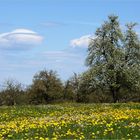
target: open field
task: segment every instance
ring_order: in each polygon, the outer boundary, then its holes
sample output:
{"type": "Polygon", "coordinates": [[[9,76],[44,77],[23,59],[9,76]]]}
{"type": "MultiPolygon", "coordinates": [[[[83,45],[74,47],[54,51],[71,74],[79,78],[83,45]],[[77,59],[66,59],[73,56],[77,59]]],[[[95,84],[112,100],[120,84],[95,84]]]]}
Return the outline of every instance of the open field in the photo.
{"type": "Polygon", "coordinates": [[[40,106],[28,106],[6,107],[0,107],[0,139],[40,139],[40,140],[52,138],[55,139],[113,139],[140,139],[140,104],[128,103],[130,104],[64,104],[40,106]]]}

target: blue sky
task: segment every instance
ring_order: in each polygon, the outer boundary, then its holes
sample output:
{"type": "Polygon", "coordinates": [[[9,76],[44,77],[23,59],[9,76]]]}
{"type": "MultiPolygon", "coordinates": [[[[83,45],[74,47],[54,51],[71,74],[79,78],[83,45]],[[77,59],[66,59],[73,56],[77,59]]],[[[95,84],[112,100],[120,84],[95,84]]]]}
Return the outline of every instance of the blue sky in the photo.
{"type": "MultiPolygon", "coordinates": [[[[47,69],[48,70],[52,69],[57,71],[60,77],[65,80],[73,74],[73,72],[79,73],[86,70],[84,63],[87,53],[86,52],[90,36],[93,36],[97,28],[106,20],[108,15],[115,14],[119,16],[122,28],[127,22],[140,22],[140,0],[0,0],[0,83],[7,79],[11,78],[15,79],[24,84],[30,84],[32,80],[33,75],[37,72],[43,69],[47,69]]],[[[138,26],[137,31],[139,34],[140,30],[140,26],[138,26]]]]}

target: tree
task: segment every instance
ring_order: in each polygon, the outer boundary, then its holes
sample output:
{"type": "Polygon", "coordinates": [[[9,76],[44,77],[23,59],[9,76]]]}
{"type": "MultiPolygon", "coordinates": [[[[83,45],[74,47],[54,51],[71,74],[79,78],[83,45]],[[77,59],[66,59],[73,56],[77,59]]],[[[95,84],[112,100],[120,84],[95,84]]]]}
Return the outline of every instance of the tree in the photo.
{"type": "Polygon", "coordinates": [[[89,70],[88,70],[82,74],[81,74],[79,82],[79,86],[78,91],[79,96],[78,101],[81,102],[89,102],[89,98],[88,97],[94,92],[96,91],[94,90],[97,90],[95,86],[95,83],[92,71],[90,68],[89,70]]]}
{"type": "Polygon", "coordinates": [[[28,92],[30,99],[30,103],[40,104],[41,103],[45,103],[55,100],[62,98],[63,94],[63,85],[60,79],[57,77],[56,72],[55,72],[51,70],[49,71],[43,70],[36,74],[35,75],[33,78],[33,83],[29,89],[28,88],[28,92]]]}
{"type": "Polygon", "coordinates": [[[64,99],[75,101],[78,101],[79,100],[79,96],[78,91],[79,89],[80,75],[79,75],[75,73],[74,73],[72,77],[71,77],[65,82],[64,91],[64,99]]]}
{"type": "Polygon", "coordinates": [[[79,82],[78,95],[79,93],[79,102],[83,102],[85,103],[90,102],[99,103],[108,102],[112,101],[110,100],[111,98],[109,94],[108,96],[108,92],[107,89],[104,85],[96,83],[98,82],[95,77],[94,69],[88,69],[88,70],[84,72],[80,75],[79,82]]]}
{"type": "MultiPolygon", "coordinates": [[[[136,100],[140,100],[140,45],[140,41],[138,35],[137,36],[135,29],[134,31],[134,27],[138,24],[134,23],[128,23],[130,24],[126,24],[127,29],[125,33],[124,47],[125,51],[125,60],[123,66],[124,66],[124,70],[127,75],[126,76],[127,78],[126,85],[129,85],[125,87],[129,88],[128,89],[134,92],[135,92],[136,97],[137,97],[139,97],[139,99],[136,100]],[[137,96],[136,94],[137,92],[137,96]]],[[[130,100],[133,98],[134,98],[133,95],[131,95],[130,100]]]]}
{"type": "MultiPolygon", "coordinates": [[[[104,22],[104,24],[99,28],[97,30],[95,34],[95,38],[91,40],[90,44],[88,48],[88,56],[86,60],[86,64],[92,69],[93,73],[92,77],[93,76],[96,86],[99,87],[103,87],[107,88],[110,92],[112,96],[113,100],[113,102],[117,102],[119,99],[119,93],[120,89],[125,87],[130,88],[132,87],[132,82],[134,82],[133,85],[134,86],[139,83],[137,76],[139,77],[139,72],[137,71],[136,73],[136,67],[139,68],[139,61],[136,65],[136,62],[140,60],[140,57],[134,58],[130,52],[132,52],[130,48],[135,48],[140,49],[139,43],[137,35],[133,32],[132,27],[134,26],[127,26],[128,28],[126,35],[123,35],[119,24],[118,17],[113,15],[112,15],[108,17],[109,20],[104,22]],[[127,61],[132,64],[130,69],[130,64],[126,64],[126,60],[127,61]],[[135,63],[135,68],[132,67],[135,63]],[[132,77],[133,74],[133,79],[131,79],[132,77]],[[134,40],[136,41],[131,41],[134,40]]],[[[133,55],[135,55],[134,52],[133,55]]]]}
{"type": "Polygon", "coordinates": [[[24,92],[21,84],[15,80],[10,79],[12,80],[7,80],[4,84],[4,88],[1,92],[1,101],[2,103],[0,104],[5,105],[14,105],[21,104],[21,97],[23,97],[22,94],[23,96],[24,92]]]}

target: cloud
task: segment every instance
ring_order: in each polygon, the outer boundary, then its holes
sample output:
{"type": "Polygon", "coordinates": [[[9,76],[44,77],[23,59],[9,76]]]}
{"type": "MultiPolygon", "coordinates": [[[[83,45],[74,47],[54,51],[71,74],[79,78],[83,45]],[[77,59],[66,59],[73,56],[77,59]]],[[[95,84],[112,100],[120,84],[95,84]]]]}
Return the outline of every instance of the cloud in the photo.
{"type": "Polygon", "coordinates": [[[70,41],[70,46],[75,47],[86,47],[84,48],[88,47],[90,39],[92,36],[90,35],[85,35],[79,38],[74,39],[70,41]]]}
{"type": "Polygon", "coordinates": [[[43,39],[43,37],[39,35],[35,32],[27,29],[16,29],[16,30],[9,32],[0,34],[0,48],[5,49],[29,49],[31,47],[41,43],[43,39]]]}
{"type": "Polygon", "coordinates": [[[67,48],[64,50],[53,51],[49,51],[43,52],[39,55],[37,56],[41,56],[40,60],[38,62],[36,60],[35,62],[35,66],[40,67],[40,66],[48,69],[52,69],[56,70],[63,80],[65,80],[69,78],[74,72],[78,73],[82,72],[86,70],[85,64],[86,54],[87,53],[86,48],[79,48],[75,47],[77,48],[70,47],[72,48],[67,48]],[[36,62],[38,63],[37,65],[36,62]]]}
{"type": "Polygon", "coordinates": [[[0,70],[1,82],[5,79],[10,77],[14,77],[14,79],[16,79],[22,82],[22,83],[31,84],[33,75],[37,72],[43,69],[51,70],[50,69],[56,70],[62,79],[63,80],[67,80],[72,74],[73,76],[73,72],[79,73],[84,71],[86,70],[86,66],[85,68],[84,64],[86,56],[86,48],[82,48],[76,47],[75,48],[71,47],[67,47],[66,49],[62,50],[57,50],[47,51],[41,50],[36,52],[32,52],[28,51],[25,53],[13,53],[10,51],[5,52],[7,53],[2,53],[4,52],[0,51],[0,70]]]}

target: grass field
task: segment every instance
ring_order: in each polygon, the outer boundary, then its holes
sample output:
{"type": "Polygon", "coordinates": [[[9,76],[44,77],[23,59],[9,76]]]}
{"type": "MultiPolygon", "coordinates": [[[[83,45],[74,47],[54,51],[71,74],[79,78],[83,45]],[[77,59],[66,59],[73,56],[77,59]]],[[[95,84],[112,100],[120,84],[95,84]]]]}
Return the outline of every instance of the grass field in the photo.
{"type": "Polygon", "coordinates": [[[41,140],[46,139],[104,139],[140,139],[140,104],[128,103],[130,104],[64,104],[40,106],[28,106],[6,107],[0,107],[0,139],[34,139],[32,140],[39,139],[41,140]]]}

